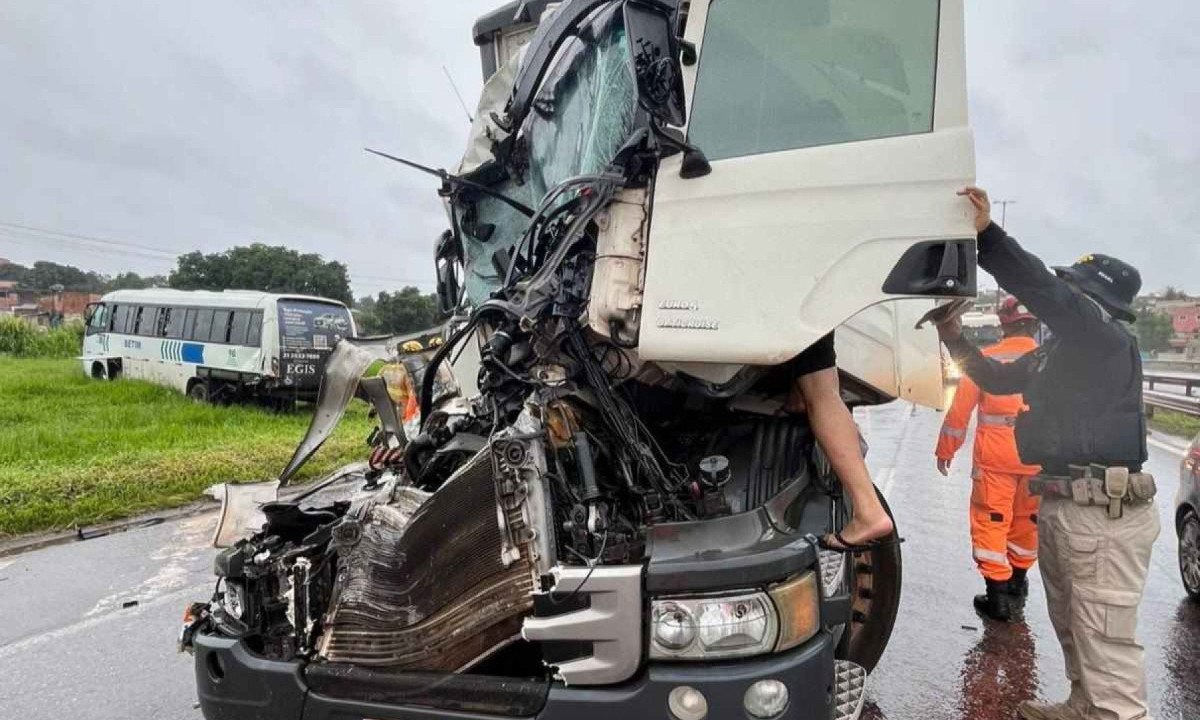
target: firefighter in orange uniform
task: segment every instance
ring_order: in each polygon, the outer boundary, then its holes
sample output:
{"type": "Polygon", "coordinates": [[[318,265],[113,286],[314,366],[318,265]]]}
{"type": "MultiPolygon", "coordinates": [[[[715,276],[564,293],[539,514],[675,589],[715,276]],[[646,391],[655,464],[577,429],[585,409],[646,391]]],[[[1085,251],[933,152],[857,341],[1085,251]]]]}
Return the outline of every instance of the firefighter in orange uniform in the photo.
{"type": "MultiPolygon", "coordinates": [[[[973,556],[986,582],[986,593],[975,597],[975,607],[982,614],[994,620],[1009,622],[1017,616],[1028,593],[1027,572],[1037,560],[1037,514],[1039,498],[1030,494],[1027,481],[1041,469],[1022,463],[1017,452],[1013,428],[1017,414],[1024,406],[1020,395],[997,396],[985,393],[964,374],[945,419],[936,447],[937,469],[947,476],[952,458],[964,442],[973,410],[977,422],[972,473],[973,486],[970,509],[973,556]]],[[[1013,360],[1035,349],[1038,320],[1014,297],[1008,297],[1001,304],[998,314],[1004,338],[998,343],[983,350],[985,356],[1005,362],[1013,360]]]]}

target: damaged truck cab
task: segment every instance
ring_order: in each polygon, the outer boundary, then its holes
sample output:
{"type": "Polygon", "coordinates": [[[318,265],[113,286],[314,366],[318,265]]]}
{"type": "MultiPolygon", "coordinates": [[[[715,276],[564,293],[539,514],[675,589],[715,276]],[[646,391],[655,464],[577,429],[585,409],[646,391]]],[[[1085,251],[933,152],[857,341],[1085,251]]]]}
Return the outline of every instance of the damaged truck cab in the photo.
{"type": "Polygon", "coordinates": [[[507,5],[475,24],[486,80],[463,159],[451,172],[437,171],[450,228],[436,241],[438,295],[451,319],[442,342],[417,349],[397,338],[345,339],[329,359],[312,427],[280,479],[284,483],[322,443],[355,393],[370,398],[377,421],[365,469],[347,471],[300,495],[264,503],[242,538],[223,524],[215,596],[188,609],[180,645],[194,653],[199,703],[207,719],[606,718],[840,720],[859,717],[868,676],[886,647],[900,598],[901,566],[898,544],[851,556],[820,549],[815,538],[842,527],[852,511],[803,414],[790,413],[794,357],[835,329],[844,397],[851,406],[905,399],[939,408],[943,403],[940,353],[934,333],[913,331],[914,321],[938,302],[975,294],[974,229],[954,193],[973,179],[973,142],[966,115],[962,0],[564,0],[525,0],[507,5]]]}

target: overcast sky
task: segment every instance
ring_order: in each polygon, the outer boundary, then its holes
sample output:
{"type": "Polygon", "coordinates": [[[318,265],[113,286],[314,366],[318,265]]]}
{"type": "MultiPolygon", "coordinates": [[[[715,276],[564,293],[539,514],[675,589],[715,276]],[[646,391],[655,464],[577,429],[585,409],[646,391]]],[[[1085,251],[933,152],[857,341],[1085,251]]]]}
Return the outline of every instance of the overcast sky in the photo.
{"type": "MultiPolygon", "coordinates": [[[[0,3],[0,255],[24,264],[43,258],[105,272],[167,273],[176,255],[196,249],[213,252],[254,241],[295,247],[347,263],[357,295],[414,284],[430,289],[432,240],[446,225],[433,180],[362,152],[367,145],[435,165],[451,166],[462,153],[468,123],[441,68],[445,65],[472,106],[481,84],[478,50],[469,38],[472,21],[502,0],[351,0],[319,2],[220,0],[192,4],[143,0],[73,3],[11,0],[0,3]]],[[[977,137],[979,180],[998,198],[1011,198],[1007,228],[1049,261],[1067,262],[1092,249],[1118,255],[1141,267],[1148,289],[1171,284],[1200,292],[1200,33],[1200,2],[1027,2],[968,2],[968,47],[972,121],[977,137]]]]}

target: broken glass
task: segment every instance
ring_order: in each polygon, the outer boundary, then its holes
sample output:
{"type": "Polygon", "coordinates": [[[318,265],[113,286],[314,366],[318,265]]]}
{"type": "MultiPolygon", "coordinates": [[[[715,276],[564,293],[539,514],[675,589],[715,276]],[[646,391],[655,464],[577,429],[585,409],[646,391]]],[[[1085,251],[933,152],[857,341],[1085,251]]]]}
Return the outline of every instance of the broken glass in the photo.
{"type": "MultiPolygon", "coordinates": [[[[638,103],[636,82],[630,66],[630,50],[618,3],[606,8],[578,35],[565,42],[556,55],[518,135],[515,153],[528,161],[521,177],[509,177],[493,188],[531,207],[539,207],[548,191],[571,177],[603,171],[636,129],[638,103]]],[[[518,243],[530,219],[495,198],[481,197],[474,202],[474,223],[466,223],[479,234],[464,233],[465,294],[468,304],[477,305],[499,286],[503,278],[493,259],[499,251],[503,257],[518,243]],[[489,237],[476,229],[494,225],[489,237]]]]}

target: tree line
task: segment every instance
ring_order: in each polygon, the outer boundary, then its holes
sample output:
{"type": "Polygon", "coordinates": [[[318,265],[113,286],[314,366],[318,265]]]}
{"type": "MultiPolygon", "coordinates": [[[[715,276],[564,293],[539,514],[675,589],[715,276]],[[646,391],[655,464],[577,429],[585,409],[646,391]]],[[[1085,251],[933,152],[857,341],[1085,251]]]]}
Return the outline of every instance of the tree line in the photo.
{"type": "Polygon", "coordinates": [[[312,295],[336,299],[352,307],[361,335],[415,332],[435,326],[444,320],[434,295],[422,293],[417,287],[405,287],[395,292],[380,292],[374,296],[353,297],[347,268],[343,263],[325,260],[320,254],[304,253],[282,246],[271,246],[256,243],[217,253],[192,252],[180,256],[169,275],[142,276],[131,271],[110,276],[48,261],[38,261],[27,267],[11,263],[0,266],[0,280],[16,281],[21,289],[47,291],[57,285],[68,291],[104,293],[116,290],[161,287],[189,290],[212,290],[237,289],[312,295]]]}

